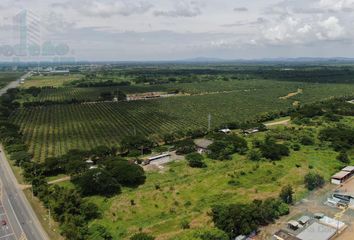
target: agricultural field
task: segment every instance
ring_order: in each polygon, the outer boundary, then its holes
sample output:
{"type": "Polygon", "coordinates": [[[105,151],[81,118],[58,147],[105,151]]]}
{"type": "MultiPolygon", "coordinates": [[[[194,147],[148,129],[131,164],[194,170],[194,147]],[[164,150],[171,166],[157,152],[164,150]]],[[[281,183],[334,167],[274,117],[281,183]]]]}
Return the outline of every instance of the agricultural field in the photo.
{"type": "MultiPolygon", "coordinates": [[[[60,155],[71,149],[89,149],[102,144],[112,146],[117,145],[122,138],[135,133],[150,137],[155,140],[159,140],[163,134],[174,132],[207,127],[207,115],[211,113],[213,128],[228,122],[251,120],[257,115],[268,112],[287,109],[296,103],[308,103],[332,97],[349,95],[354,92],[354,84],[320,84],[289,82],[280,82],[268,80],[236,81],[207,82],[202,85],[195,83],[174,84],[193,95],[165,98],[155,100],[113,103],[90,103],[78,105],[59,105],[35,108],[20,109],[11,119],[20,126],[26,142],[30,145],[30,149],[36,158],[42,161],[47,157],[60,155]],[[296,92],[299,88],[303,89],[301,93],[289,98],[281,98],[291,93],[296,92]]],[[[108,90],[108,88],[59,88],[57,89],[43,89],[41,95],[34,99],[61,101],[74,98],[81,99],[96,99],[102,91],[108,90]]],[[[133,89],[134,85],[126,87],[133,89]]]]}
{"type": "Polygon", "coordinates": [[[9,83],[13,81],[18,79],[19,78],[24,74],[20,72],[0,72],[0,88],[2,88],[4,87],[9,83]]]}
{"type": "Polygon", "coordinates": [[[62,87],[67,84],[68,84],[73,81],[78,80],[83,76],[79,74],[73,74],[67,76],[57,75],[41,76],[35,75],[27,79],[26,79],[25,83],[21,85],[22,88],[37,87],[62,87]]]}
{"type": "Polygon", "coordinates": [[[277,99],[283,94],[284,90],[278,88],[272,92],[273,96],[261,90],[255,90],[250,93],[244,91],[231,93],[169,98],[146,101],[138,101],[118,103],[95,103],[48,106],[49,107],[23,109],[13,116],[12,120],[20,126],[25,139],[36,159],[43,159],[47,157],[60,155],[71,149],[89,149],[99,145],[117,145],[122,138],[135,133],[159,139],[163,134],[172,132],[207,127],[207,119],[209,112],[212,116],[212,125],[215,127],[223,123],[238,120],[250,120],[256,114],[272,111],[275,107],[284,110],[291,106],[292,102],[277,99]]]}

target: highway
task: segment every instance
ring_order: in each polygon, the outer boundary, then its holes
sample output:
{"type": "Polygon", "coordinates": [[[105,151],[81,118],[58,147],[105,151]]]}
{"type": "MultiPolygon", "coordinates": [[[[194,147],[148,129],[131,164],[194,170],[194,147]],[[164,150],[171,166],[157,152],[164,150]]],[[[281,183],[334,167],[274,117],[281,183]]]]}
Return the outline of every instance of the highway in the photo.
{"type": "MultiPolygon", "coordinates": [[[[0,182],[1,190],[0,213],[0,240],[50,240],[46,232],[45,232],[31,206],[20,187],[18,183],[4,153],[2,146],[0,148],[0,182]]],[[[20,80],[16,80],[0,91],[0,95],[4,94],[7,89],[15,87],[20,83],[20,80]]],[[[29,73],[22,77],[23,78],[27,77],[29,73]]]]}

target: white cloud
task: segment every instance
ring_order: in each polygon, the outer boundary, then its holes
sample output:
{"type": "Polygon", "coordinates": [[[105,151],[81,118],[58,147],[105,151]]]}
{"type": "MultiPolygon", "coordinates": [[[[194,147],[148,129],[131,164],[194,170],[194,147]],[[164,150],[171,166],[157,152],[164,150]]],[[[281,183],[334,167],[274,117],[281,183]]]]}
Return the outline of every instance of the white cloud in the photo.
{"type": "Polygon", "coordinates": [[[345,32],[344,28],[340,25],[339,21],[336,17],[332,16],[327,19],[323,21],[319,22],[319,26],[321,26],[322,27],[321,32],[320,31],[317,35],[320,40],[334,40],[340,38],[344,36],[345,32]]]}
{"type": "Polygon", "coordinates": [[[74,1],[69,1],[65,3],[55,3],[51,5],[54,7],[58,7],[67,9],[72,8],[86,16],[107,18],[111,17],[115,15],[129,16],[135,14],[141,14],[145,13],[151,9],[153,5],[146,1],[112,0],[76,0],[74,1]]]}
{"type": "Polygon", "coordinates": [[[156,16],[171,17],[194,17],[202,14],[202,12],[200,8],[201,7],[197,2],[191,1],[192,2],[184,1],[178,1],[175,6],[174,9],[170,10],[158,10],[154,11],[154,15],[156,16]]]}
{"type": "Polygon", "coordinates": [[[319,5],[319,6],[323,8],[337,11],[341,11],[354,10],[354,0],[320,0],[319,5]]]}

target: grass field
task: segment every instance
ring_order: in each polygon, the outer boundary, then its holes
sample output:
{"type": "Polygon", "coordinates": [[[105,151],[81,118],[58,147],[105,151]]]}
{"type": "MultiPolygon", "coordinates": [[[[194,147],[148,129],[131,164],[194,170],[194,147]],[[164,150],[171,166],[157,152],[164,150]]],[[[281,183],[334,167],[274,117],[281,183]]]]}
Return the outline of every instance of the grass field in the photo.
{"type": "MultiPolygon", "coordinates": [[[[284,110],[292,106],[293,102],[309,103],[334,96],[348,95],[354,92],[354,85],[334,84],[330,87],[326,84],[322,85],[275,82],[277,84],[267,81],[257,82],[258,88],[250,88],[249,84],[256,84],[239,81],[236,90],[229,92],[218,92],[232,86],[218,88],[210,86],[206,89],[217,91],[212,93],[168,98],[146,101],[140,101],[117,103],[101,103],[74,105],[60,105],[37,108],[32,108],[19,110],[11,119],[20,126],[24,137],[36,159],[42,160],[49,156],[55,156],[60,155],[73,148],[84,149],[89,149],[98,145],[117,145],[124,136],[131,135],[135,132],[158,140],[161,135],[179,130],[184,130],[207,127],[207,117],[210,112],[212,116],[212,125],[215,127],[227,122],[249,120],[262,113],[271,111],[284,110]],[[288,99],[279,98],[297,90],[301,84],[304,92],[288,99]]],[[[58,98],[64,99],[77,89],[65,90],[55,90],[60,93],[58,98]]],[[[92,91],[96,88],[88,88],[83,90],[92,91]]],[[[50,99],[58,99],[51,94],[50,99]]]]}
{"type": "MultiPolygon", "coordinates": [[[[124,189],[122,194],[110,199],[99,197],[93,197],[89,199],[98,204],[104,213],[103,219],[95,221],[108,227],[114,235],[114,239],[127,239],[133,233],[142,229],[157,236],[159,240],[170,239],[180,239],[193,230],[182,230],[181,225],[182,220],[187,220],[190,224],[192,229],[212,226],[208,212],[213,204],[249,202],[256,198],[260,199],[277,196],[282,186],[290,183],[294,188],[298,200],[308,193],[303,186],[303,176],[313,168],[327,179],[342,165],[336,158],[337,153],[325,147],[321,148],[312,146],[304,147],[298,152],[291,152],[290,156],[274,163],[264,161],[257,163],[247,160],[245,156],[235,155],[231,161],[220,161],[206,160],[208,167],[204,169],[192,169],[183,161],[170,164],[161,172],[148,172],[147,183],[136,189],[124,189]],[[227,184],[231,180],[237,180],[237,185],[227,184]],[[130,204],[132,199],[136,205],[130,204]]],[[[247,138],[250,143],[253,138],[263,138],[263,132],[247,138]]]]}
{"type": "Polygon", "coordinates": [[[20,72],[0,72],[0,88],[2,88],[4,87],[9,83],[15,80],[16,80],[24,74],[20,72]]]}
{"type": "Polygon", "coordinates": [[[33,76],[30,78],[26,79],[25,83],[21,86],[22,88],[37,87],[49,87],[47,86],[54,87],[61,87],[70,82],[79,79],[83,76],[79,74],[71,74],[73,75],[64,76],[60,75],[44,76],[33,76]]]}

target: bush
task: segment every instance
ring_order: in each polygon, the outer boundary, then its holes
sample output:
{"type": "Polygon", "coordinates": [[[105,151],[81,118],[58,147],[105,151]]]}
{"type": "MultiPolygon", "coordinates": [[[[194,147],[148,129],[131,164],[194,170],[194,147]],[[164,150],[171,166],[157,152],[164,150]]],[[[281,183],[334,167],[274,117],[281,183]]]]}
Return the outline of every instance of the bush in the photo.
{"type": "Polygon", "coordinates": [[[229,240],[229,239],[228,235],[224,232],[218,229],[212,229],[208,230],[201,230],[195,234],[195,237],[201,240],[229,240]]]}
{"type": "Polygon", "coordinates": [[[305,175],[304,180],[305,185],[307,188],[307,189],[311,191],[315,189],[323,187],[323,186],[325,182],[323,177],[316,173],[307,173],[309,174],[305,175]]]}
{"type": "Polygon", "coordinates": [[[341,162],[346,164],[350,163],[350,160],[346,151],[341,151],[339,155],[337,156],[337,160],[341,161],[341,162]]]}
{"type": "Polygon", "coordinates": [[[314,143],[314,139],[311,137],[307,135],[303,135],[305,136],[301,136],[300,139],[300,143],[303,145],[313,145],[314,143]]]}
{"type": "Polygon", "coordinates": [[[290,152],[288,147],[285,145],[281,144],[277,144],[274,140],[267,138],[261,146],[260,149],[261,152],[263,157],[264,157],[271,160],[279,160],[283,157],[281,156],[289,156],[290,152]]]}
{"type": "Polygon", "coordinates": [[[201,154],[197,153],[191,153],[186,156],[186,160],[187,160],[189,166],[195,168],[202,168],[206,167],[206,164],[203,162],[204,158],[201,154]]]}
{"type": "Polygon", "coordinates": [[[129,239],[132,240],[152,240],[156,239],[152,236],[145,233],[138,233],[134,235],[129,239]]]}
{"type": "Polygon", "coordinates": [[[293,146],[292,144],[292,149],[295,151],[300,151],[301,147],[299,144],[294,144],[293,146]]]}
{"type": "Polygon", "coordinates": [[[182,220],[180,224],[181,228],[184,229],[189,229],[190,228],[190,224],[189,221],[185,220],[182,220]]]}
{"type": "Polygon", "coordinates": [[[292,204],[293,202],[293,196],[294,192],[292,186],[288,185],[286,186],[284,186],[281,191],[279,195],[280,199],[285,203],[288,204],[292,204]]]}
{"type": "Polygon", "coordinates": [[[261,160],[262,155],[258,150],[254,149],[253,149],[250,151],[249,152],[247,156],[249,160],[253,161],[257,161],[261,160]]]}
{"type": "Polygon", "coordinates": [[[181,155],[192,153],[196,151],[196,147],[192,139],[188,139],[176,143],[175,145],[176,149],[176,154],[181,155]]]}

